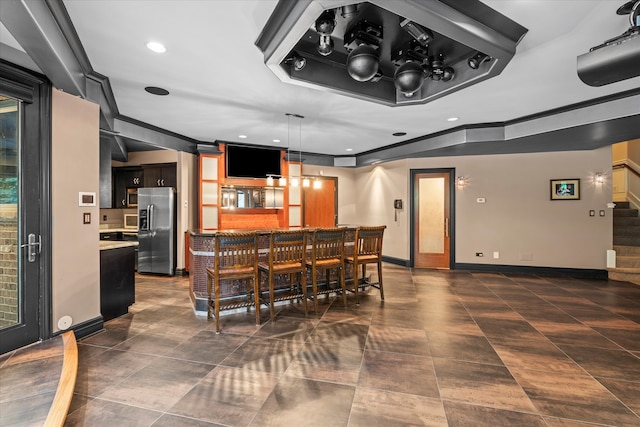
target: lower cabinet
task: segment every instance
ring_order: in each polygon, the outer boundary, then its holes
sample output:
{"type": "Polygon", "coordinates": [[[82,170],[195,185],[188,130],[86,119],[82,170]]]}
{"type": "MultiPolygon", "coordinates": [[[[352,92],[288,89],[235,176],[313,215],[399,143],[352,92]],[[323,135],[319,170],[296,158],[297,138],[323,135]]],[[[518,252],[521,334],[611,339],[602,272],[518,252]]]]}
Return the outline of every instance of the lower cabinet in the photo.
{"type": "Polygon", "coordinates": [[[135,302],[135,247],[130,246],[120,248],[106,249],[100,250],[100,285],[101,311],[104,321],[106,321],[128,313],[128,307],[135,302]]]}

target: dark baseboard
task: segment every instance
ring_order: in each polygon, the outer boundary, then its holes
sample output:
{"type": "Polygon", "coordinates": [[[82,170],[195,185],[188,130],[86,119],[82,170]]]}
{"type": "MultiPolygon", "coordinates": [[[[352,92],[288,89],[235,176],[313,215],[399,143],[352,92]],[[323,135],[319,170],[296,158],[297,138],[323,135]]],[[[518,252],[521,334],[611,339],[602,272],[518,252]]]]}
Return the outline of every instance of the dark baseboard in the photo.
{"type": "Polygon", "coordinates": [[[175,276],[188,276],[189,274],[187,270],[183,269],[176,269],[175,272],[175,276]]]}
{"type": "Polygon", "coordinates": [[[406,267],[410,267],[410,261],[408,260],[397,258],[386,256],[383,255],[382,258],[383,262],[389,263],[406,267]]]}
{"type": "Polygon", "coordinates": [[[522,266],[485,264],[461,263],[456,263],[452,269],[459,270],[463,270],[479,272],[489,272],[515,274],[529,274],[542,276],[571,277],[575,278],[592,279],[607,280],[608,274],[607,270],[587,269],[561,268],[551,267],[522,266]]]}
{"type": "Polygon", "coordinates": [[[208,299],[206,294],[204,294],[200,293],[196,294],[192,291],[190,291],[190,295],[193,305],[194,309],[196,312],[200,312],[207,313],[208,309],[207,299],[208,299]]]}
{"type": "MultiPolygon", "coordinates": [[[[75,325],[71,328],[74,332],[76,339],[81,339],[88,336],[100,331],[104,329],[104,323],[103,316],[101,315],[97,317],[75,325]]],[[[65,332],[65,330],[54,333],[54,336],[59,335],[65,332]]]]}

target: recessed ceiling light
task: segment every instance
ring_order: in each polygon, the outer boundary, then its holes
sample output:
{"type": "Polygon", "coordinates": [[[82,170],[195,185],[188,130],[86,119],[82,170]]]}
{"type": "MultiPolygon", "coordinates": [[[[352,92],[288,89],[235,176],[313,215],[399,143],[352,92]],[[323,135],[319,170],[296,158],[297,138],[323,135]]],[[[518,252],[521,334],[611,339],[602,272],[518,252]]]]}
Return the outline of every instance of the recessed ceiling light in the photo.
{"type": "Polygon", "coordinates": [[[391,135],[396,136],[404,136],[408,134],[405,132],[396,132],[391,135]]]}
{"type": "Polygon", "coordinates": [[[275,143],[277,143],[282,142],[278,139],[273,139],[274,144],[275,143]]]}
{"type": "Polygon", "coordinates": [[[447,119],[447,121],[452,122],[459,120],[459,118],[457,117],[451,117],[447,119]]]}
{"type": "Polygon", "coordinates": [[[238,135],[238,137],[242,139],[246,139],[247,137],[247,135],[238,135]]]}
{"type": "Polygon", "coordinates": [[[164,45],[158,42],[151,41],[146,44],[147,48],[157,53],[162,53],[166,52],[166,49],[164,45]]]}
{"type": "Polygon", "coordinates": [[[149,92],[148,93],[160,96],[165,96],[169,94],[168,90],[159,87],[150,86],[146,87],[145,86],[145,91],[149,92]]]}
{"type": "Polygon", "coordinates": [[[347,148],[346,151],[349,152],[353,151],[353,149],[351,148],[347,148]]]}

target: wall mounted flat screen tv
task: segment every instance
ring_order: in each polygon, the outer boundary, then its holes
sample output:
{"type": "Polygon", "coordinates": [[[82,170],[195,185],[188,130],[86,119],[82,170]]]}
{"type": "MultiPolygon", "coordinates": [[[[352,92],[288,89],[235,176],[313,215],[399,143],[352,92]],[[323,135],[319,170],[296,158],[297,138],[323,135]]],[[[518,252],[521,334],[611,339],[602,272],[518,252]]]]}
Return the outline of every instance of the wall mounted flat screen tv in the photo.
{"type": "Polygon", "coordinates": [[[226,176],[238,178],[265,178],[269,175],[281,175],[281,151],[276,149],[260,148],[244,146],[226,145],[226,176]]]}

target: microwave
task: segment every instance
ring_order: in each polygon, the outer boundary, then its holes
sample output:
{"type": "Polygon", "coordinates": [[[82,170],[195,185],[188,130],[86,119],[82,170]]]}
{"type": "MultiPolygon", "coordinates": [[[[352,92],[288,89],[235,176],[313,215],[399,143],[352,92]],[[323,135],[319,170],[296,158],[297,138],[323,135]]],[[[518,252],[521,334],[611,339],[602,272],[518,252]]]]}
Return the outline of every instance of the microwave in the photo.
{"type": "Polygon", "coordinates": [[[127,229],[133,229],[137,230],[138,228],[138,214],[124,214],[124,228],[127,229]]]}
{"type": "Polygon", "coordinates": [[[136,188],[127,188],[126,202],[126,206],[129,207],[137,207],[138,205],[138,189],[136,188]]]}

